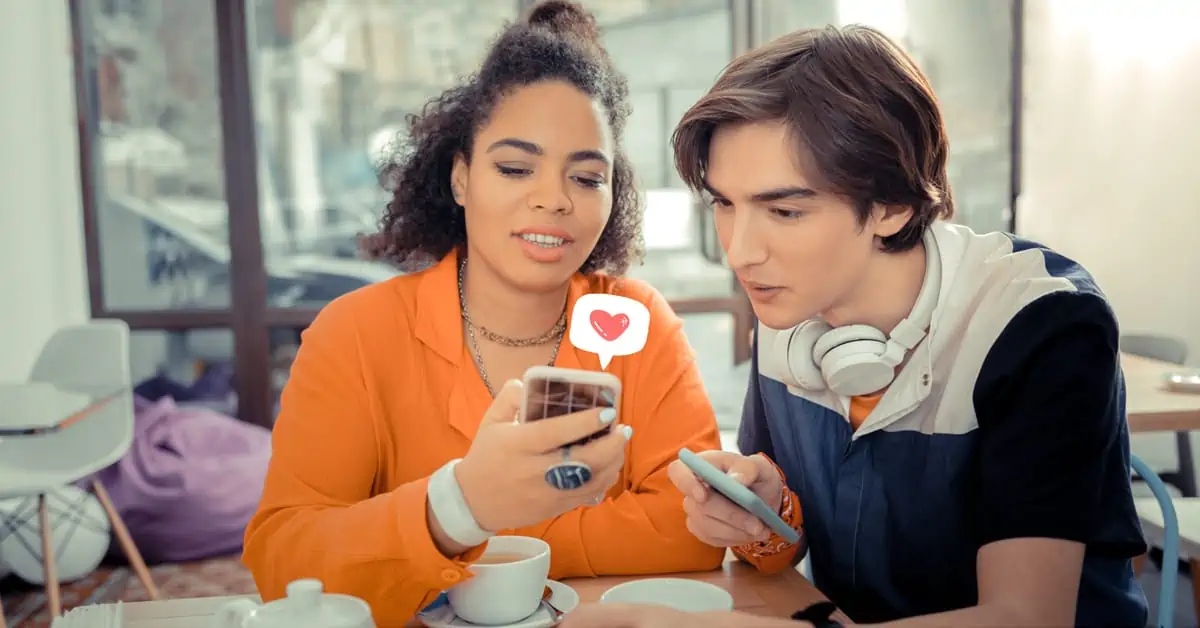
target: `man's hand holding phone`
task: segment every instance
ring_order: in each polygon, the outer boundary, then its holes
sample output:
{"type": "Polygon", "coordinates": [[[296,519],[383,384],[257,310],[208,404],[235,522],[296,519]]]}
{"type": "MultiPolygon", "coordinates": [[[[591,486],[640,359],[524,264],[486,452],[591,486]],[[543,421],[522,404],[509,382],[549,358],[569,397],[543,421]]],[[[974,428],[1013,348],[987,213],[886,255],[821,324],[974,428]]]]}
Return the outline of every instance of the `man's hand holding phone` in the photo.
{"type": "Polygon", "coordinates": [[[562,461],[564,446],[586,439],[615,422],[617,414],[615,408],[595,408],[555,417],[551,420],[520,422],[516,420],[524,398],[524,385],[519,381],[513,380],[506,383],[486,413],[468,453],[455,469],[456,477],[468,505],[479,526],[492,532],[532,525],[584,505],[596,504],[620,477],[626,444],[632,433],[632,428],[611,429],[584,444],[570,447],[570,460],[585,463],[591,470],[591,480],[575,490],[559,490],[547,484],[546,471],[553,465],[562,461]]]}
{"type": "MultiPolygon", "coordinates": [[[[703,542],[716,547],[733,547],[750,542],[767,540],[771,530],[757,517],[723,496],[702,480],[681,460],[675,460],[668,466],[668,474],[673,483],[683,494],[688,529],[703,542]]],[[[759,455],[747,456],[732,452],[714,450],[701,452],[696,455],[755,494],[778,514],[783,494],[783,481],[775,467],[766,458],[759,455]]]]}

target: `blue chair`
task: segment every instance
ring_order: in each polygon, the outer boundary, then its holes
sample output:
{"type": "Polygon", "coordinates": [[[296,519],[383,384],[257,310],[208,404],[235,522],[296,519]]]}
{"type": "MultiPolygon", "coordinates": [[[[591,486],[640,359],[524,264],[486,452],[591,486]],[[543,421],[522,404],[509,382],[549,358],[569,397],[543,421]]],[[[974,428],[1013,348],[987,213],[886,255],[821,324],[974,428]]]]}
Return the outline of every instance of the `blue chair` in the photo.
{"type": "Polygon", "coordinates": [[[1162,509],[1164,537],[1160,595],[1158,605],[1158,617],[1155,625],[1161,628],[1172,628],[1175,605],[1175,595],[1178,578],[1179,547],[1180,543],[1179,528],[1172,497],[1161,478],[1140,459],[1135,455],[1131,455],[1131,465],[1134,473],[1141,478],[1151,490],[1162,509]]]}

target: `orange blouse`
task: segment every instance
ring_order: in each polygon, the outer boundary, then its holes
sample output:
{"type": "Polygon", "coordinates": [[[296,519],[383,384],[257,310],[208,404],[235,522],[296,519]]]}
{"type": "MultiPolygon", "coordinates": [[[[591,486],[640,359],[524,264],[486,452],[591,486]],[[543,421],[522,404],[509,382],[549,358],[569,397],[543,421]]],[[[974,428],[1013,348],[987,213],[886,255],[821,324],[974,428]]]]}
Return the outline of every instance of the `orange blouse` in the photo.
{"type": "MultiPolygon", "coordinates": [[[[448,559],[436,549],[425,518],[428,477],[448,460],[464,456],[492,399],[464,344],[457,292],[457,258],[452,253],[433,268],[354,291],[330,303],[304,333],[273,433],[273,452],[259,508],[246,529],[244,558],[265,601],[284,596],[287,582],[306,577],[322,579],[327,591],[348,593],[368,601],[380,626],[401,626],[442,591],[471,576],[466,566],[479,549],[448,559]]],[[[716,421],[679,319],[655,290],[638,280],[576,275],[569,284],[568,309],[585,293],[614,293],[643,302],[651,312],[648,340],[640,354],[614,358],[607,370],[623,381],[619,422],[634,426],[622,476],[601,505],[580,508],[527,528],[501,532],[541,537],[552,546],[551,578],[706,570],[719,567],[724,550],[701,544],[686,528],[681,495],[667,478],[666,468],[682,446],[698,451],[720,448],[716,421]]],[[[554,366],[600,370],[598,356],[564,344],[554,366]]]]}

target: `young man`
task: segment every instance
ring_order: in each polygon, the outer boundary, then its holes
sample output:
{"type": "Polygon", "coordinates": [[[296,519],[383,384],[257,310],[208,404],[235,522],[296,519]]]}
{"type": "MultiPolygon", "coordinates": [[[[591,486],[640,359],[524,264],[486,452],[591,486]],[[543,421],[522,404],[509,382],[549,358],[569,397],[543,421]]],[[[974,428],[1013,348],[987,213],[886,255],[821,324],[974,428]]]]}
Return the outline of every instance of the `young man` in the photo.
{"type": "MultiPolygon", "coordinates": [[[[706,452],[707,459],[747,485],[805,535],[815,585],[841,610],[831,621],[911,626],[1145,626],[1148,610],[1130,561],[1145,550],[1130,490],[1130,458],[1115,316],[1090,275],[1076,263],[1036,243],[1000,233],[978,234],[945,221],[954,210],[946,170],[948,146],[942,119],[928,81],[907,55],[880,33],[862,26],[791,33],[734,61],[709,92],[685,115],[673,138],[682,179],[711,196],[721,243],[760,320],[739,442],[743,454],[706,452]]],[[[788,544],[704,485],[678,461],[670,473],[684,495],[690,530],[710,545],[725,546],[766,572],[792,567],[806,548],[788,544]]],[[[570,614],[567,626],[767,626],[796,624],[726,613],[685,618],[663,609],[591,607],[570,614]]],[[[831,625],[813,610],[799,614],[817,625],[831,625]]]]}

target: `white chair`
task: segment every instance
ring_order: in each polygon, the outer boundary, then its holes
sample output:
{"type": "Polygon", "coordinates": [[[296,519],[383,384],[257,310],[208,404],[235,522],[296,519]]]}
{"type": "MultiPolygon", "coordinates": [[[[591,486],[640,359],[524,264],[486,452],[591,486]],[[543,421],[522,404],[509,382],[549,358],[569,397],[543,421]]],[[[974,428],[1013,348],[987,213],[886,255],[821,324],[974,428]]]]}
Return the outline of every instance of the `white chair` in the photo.
{"type": "MultiPolygon", "coordinates": [[[[49,383],[62,390],[111,398],[78,421],[56,432],[8,438],[0,444],[0,498],[37,496],[42,543],[42,555],[47,598],[52,616],[60,616],[61,608],[45,493],[88,477],[120,460],[132,444],[134,415],[129,354],[129,330],[125,323],[115,320],[96,320],[89,323],[60,329],[49,340],[38,357],[30,377],[31,381],[49,383]]],[[[110,520],[112,529],[131,566],[146,589],[150,599],[158,599],[159,595],[144,561],[103,486],[94,479],[91,488],[110,520]]],[[[0,628],[5,621],[0,610],[0,628]]]]}

